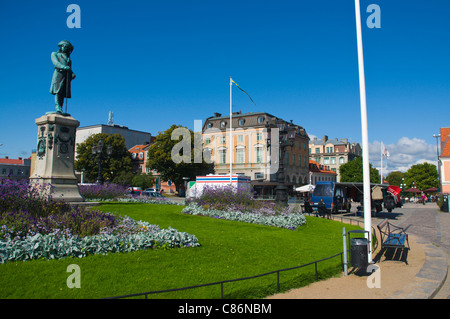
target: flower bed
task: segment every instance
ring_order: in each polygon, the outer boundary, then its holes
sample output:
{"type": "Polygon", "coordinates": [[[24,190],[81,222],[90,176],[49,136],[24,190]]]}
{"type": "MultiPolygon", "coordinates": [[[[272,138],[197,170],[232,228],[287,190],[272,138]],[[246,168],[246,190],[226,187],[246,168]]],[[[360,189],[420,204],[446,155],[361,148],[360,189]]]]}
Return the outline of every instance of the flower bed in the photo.
{"type": "Polygon", "coordinates": [[[92,201],[112,202],[113,201],[123,203],[137,203],[152,204],[175,205],[184,206],[184,203],[180,203],[169,199],[164,197],[162,198],[151,198],[147,196],[143,195],[130,195],[127,197],[118,198],[112,199],[105,199],[107,200],[99,199],[92,199],[92,201]]]}
{"type": "Polygon", "coordinates": [[[80,194],[86,199],[98,199],[96,200],[112,199],[124,196],[126,195],[126,187],[118,184],[87,184],[79,186],[80,194]]]}
{"type": "Polygon", "coordinates": [[[304,215],[299,213],[290,211],[287,209],[285,213],[280,213],[267,215],[260,213],[253,213],[229,210],[219,210],[206,208],[205,206],[200,206],[194,203],[191,203],[181,211],[184,213],[194,215],[207,216],[222,219],[238,221],[244,222],[284,228],[294,230],[298,227],[306,223],[304,215]]]}
{"type": "MultiPolygon", "coordinates": [[[[51,216],[46,220],[42,218],[35,220],[30,219],[28,226],[25,222],[19,223],[27,232],[23,230],[11,229],[5,222],[0,228],[0,264],[9,261],[35,259],[39,258],[54,259],[72,256],[81,258],[93,254],[103,254],[119,252],[129,252],[144,249],[163,247],[169,248],[182,247],[194,247],[201,246],[195,236],[172,228],[162,229],[157,226],[141,221],[136,221],[128,217],[116,216],[107,213],[91,212],[93,216],[89,217],[83,222],[77,219],[81,214],[72,218],[68,216],[61,217],[51,216]],[[90,233],[90,235],[80,236],[84,233],[90,233]]],[[[16,219],[22,219],[18,215],[16,219]]]]}
{"type": "Polygon", "coordinates": [[[33,187],[26,182],[2,181],[0,189],[0,262],[41,258],[51,259],[67,257],[82,257],[93,254],[105,254],[111,252],[127,252],[158,247],[170,248],[179,247],[195,247],[200,245],[195,236],[172,228],[162,229],[155,225],[114,214],[75,208],[71,208],[69,205],[52,202],[50,197],[44,198],[40,197],[41,191],[38,187],[33,187]]]}
{"type": "Polygon", "coordinates": [[[285,228],[293,230],[306,223],[305,217],[297,209],[290,206],[278,206],[270,202],[257,201],[253,199],[251,191],[244,189],[236,189],[227,185],[227,186],[205,186],[201,196],[190,203],[181,211],[187,214],[207,216],[211,217],[245,222],[285,228]]]}

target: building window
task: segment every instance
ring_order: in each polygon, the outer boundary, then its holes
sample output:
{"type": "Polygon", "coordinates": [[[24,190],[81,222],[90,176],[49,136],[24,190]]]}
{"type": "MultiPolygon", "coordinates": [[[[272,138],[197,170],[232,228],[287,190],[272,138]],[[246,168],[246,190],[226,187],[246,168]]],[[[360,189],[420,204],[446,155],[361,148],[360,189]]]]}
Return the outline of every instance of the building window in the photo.
{"type": "Polygon", "coordinates": [[[259,147],[260,148],[256,148],[256,162],[258,163],[262,163],[263,161],[263,148],[259,147]]]}
{"type": "Polygon", "coordinates": [[[242,126],[243,126],[245,122],[244,119],[240,119],[239,121],[239,125],[242,126]]]}
{"type": "Polygon", "coordinates": [[[301,169],[303,163],[302,162],[302,156],[300,155],[299,154],[298,163],[301,169]]]}
{"type": "Polygon", "coordinates": [[[2,168],[2,175],[6,175],[6,171],[7,172],[6,168],[2,168]]]}
{"type": "Polygon", "coordinates": [[[226,137],[225,136],[221,136],[221,144],[225,144],[226,142],[226,137]]]}
{"type": "Polygon", "coordinates": [[[226,122],[224,121],[222,121],[220,125],[221,125],[221,128],[225,128],[226,126],[226,122]]]}
{"type": "Polygon", "coordinates": [[[144,158],[144,154],[145,153],[141,152],[139,154],[139,159],[143,159],[144,158]]]}
{"type": "Polygon", "coordinates": [[[265,117],[262,116],[258,117],[258,121],[257,119],[258,123],[258,124],[262,124],[264,120],[264,118],[265,117]]]}
{"type": "Polygon", "coordinates": [[[339,160],[339,164],[344,164],[345,162],[345,158],[344,157],[340,157],[339,160]]]}
{"type": "Polygon", "coordinates": [[[295,166],[296,165],[295,158],[295,154],[292,154],[292,165],[295,166]]]}
{"type": "Polygon", "coordinates": [[[245,162],[244,149],[245,148],[241,147],[237,149],[236,148],[237,158],[237,163],[243,163],[245,162]]]}
{"type": "Polygon", "coordinates": [[[226,162],[226,151],[224,148],[223,150],[219,150],[219,164],[225,164],[226,162]]]}
{"type": "Polygon", "coordinates": [[[209,145],[211,142],[211,138],[206,138],[205,141],[205,145],[209,145]]]}
{"type": "Polygon", "coordinates": [[[315,148],[315,153],[318,154],[320,153],[320,148],[315,148]]]}
{"type": "Polygon", "coordinates": [[[324,157],[324,163],[322,164],[326,165],[329,165],[329,157],[324,157]]]}
{"type": "Polygon", "coordinates": [[[209,128],[211,128],[213,125],[212,121],[211,123],[210,121],[207,126],[209,128]]]}
{"type": "Polygon", "coordinates": [[[237,138],[237,142],[243,142],[243,135],[238,135],[237,138]]]}
{"type": "Polygon", "coordinates": [[[255,179],[264,179],[264,173],[258,172],[259,173],[255,173],[255,179]]]}
{"type": "Polygon", "coordinates": [[[331,157],[331,164],[336,164],[336,157],[331,157]]]}
{"type": "Polygon", "coordinates": [[[285,155],[285,165],[289,165],[289,156],[290,156],[289,152],[286,152],[285,155]]]}
{"type": "Polygon", "coordinates": [[[258,141],[262,141],[262,133],[257,133],[256,136],[256,140],[258,141]]]}

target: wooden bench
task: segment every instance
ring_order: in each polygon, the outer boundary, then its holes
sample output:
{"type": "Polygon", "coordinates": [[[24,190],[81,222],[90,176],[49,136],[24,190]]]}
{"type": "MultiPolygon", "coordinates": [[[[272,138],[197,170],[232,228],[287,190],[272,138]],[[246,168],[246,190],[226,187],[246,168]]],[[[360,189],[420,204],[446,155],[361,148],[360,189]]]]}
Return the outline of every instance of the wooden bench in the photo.
{"type": "Polygon", "coordinates": [[[409,244],[408,235],[403,228],[394,225],[389,223],[388,219],[384,219],[382,222],[377,225],[377,227],[380,233],[381,239],[381,249],[388,248],[393,248],[397,249],[398,248],[405,249],[409,250],[410,248],[409,244]]]}

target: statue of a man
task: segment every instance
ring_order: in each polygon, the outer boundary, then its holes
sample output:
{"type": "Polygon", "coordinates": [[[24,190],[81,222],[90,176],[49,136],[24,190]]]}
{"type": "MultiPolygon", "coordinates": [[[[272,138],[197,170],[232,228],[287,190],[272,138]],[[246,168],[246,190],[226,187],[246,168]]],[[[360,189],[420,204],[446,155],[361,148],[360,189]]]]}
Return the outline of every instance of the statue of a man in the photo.
{"type": "Polygon", "coordinates": [[[62,114],[62,109],[64,102],[64,98],[71,98],[71,81],[76,77],[71,68],[72,62],[70,56],[74,48],[72,44],[68,41],[64,40],[58,43],[59,48],[58,52],[51,52],[51,59],[53,63],[55,68],[51,84],[50,93],[55,95],[56,112],[62,114]]]}

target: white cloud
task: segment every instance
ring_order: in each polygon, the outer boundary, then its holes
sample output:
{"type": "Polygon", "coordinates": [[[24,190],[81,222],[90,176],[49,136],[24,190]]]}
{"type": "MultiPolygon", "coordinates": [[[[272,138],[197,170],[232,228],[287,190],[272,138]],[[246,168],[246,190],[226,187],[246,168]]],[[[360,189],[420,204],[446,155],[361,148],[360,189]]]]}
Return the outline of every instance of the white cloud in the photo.
{"type": "MultiPolygon", "coordinates": [[[[406,172],[412,165],[419,164],[426,162],[436,165],[437,159],[436,150],[436,146],[431,144],[427,144],[425,140],[414,138],[402,137],[394,144],[384,145],[390,154],[390,158],[383,157],[383,175],[385,176],[392,171],[399,171],[406,172]]],[[[373,143],[369,143],[369,156],[372,166],[380,170],[381,158],[381,141],[374,141],[373,143]]]]}

